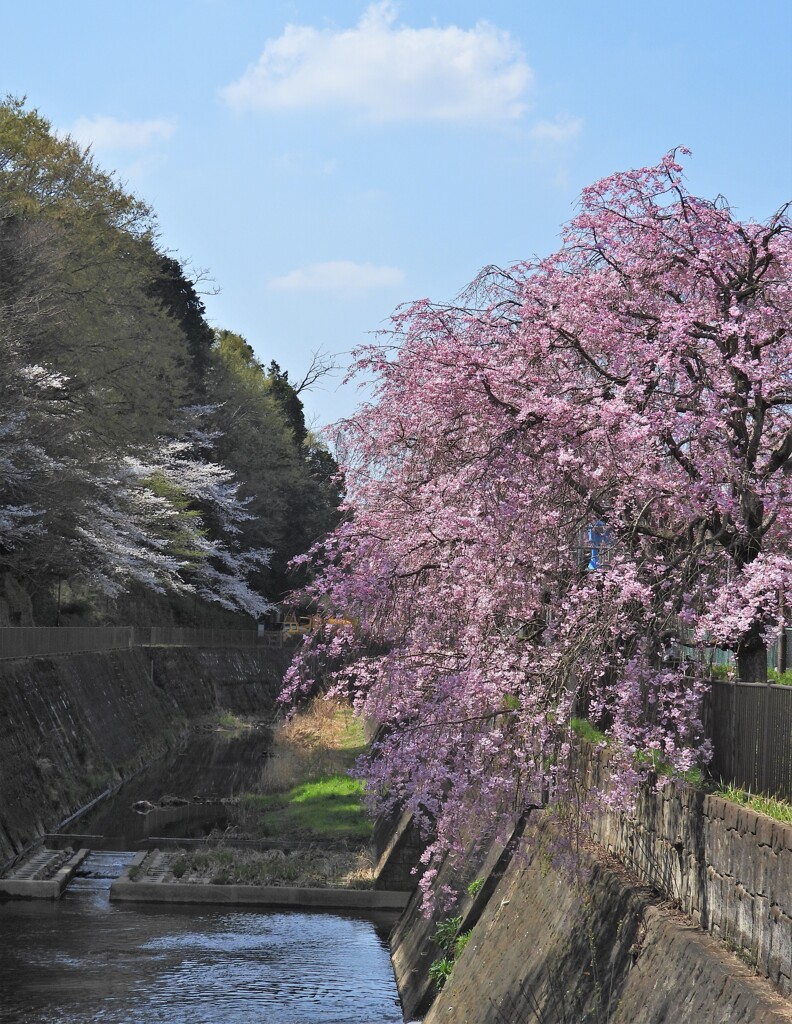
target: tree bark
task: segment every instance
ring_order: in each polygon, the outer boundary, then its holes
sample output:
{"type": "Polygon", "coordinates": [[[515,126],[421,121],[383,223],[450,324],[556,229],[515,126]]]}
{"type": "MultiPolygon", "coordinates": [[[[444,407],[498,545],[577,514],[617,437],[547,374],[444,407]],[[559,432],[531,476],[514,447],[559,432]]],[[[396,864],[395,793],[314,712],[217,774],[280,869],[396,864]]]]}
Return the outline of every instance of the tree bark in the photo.
{"type": "Polygon", "coordinates": [[[764,643],[758,638],[752,638],[741,645],[738,649],[736,657],[737,662],[738,680],[748,682],[767,682],[767,649],[764,643]]]}

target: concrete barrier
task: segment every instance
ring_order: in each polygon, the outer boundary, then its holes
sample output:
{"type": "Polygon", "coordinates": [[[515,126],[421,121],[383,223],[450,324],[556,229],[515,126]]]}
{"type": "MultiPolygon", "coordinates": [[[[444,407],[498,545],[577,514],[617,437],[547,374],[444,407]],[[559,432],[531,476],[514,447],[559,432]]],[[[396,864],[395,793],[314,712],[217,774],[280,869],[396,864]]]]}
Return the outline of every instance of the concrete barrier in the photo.
{"type": "MultiPolygon", "coordinates": [[[[80,849],[50,878],[39,877],[45,870],[49,859],[43,861],[41,867],[29,876],[25,876],[25,865],[21,866],[18,873],[6,879],[0,879],[0,897],[31,899],[59,899],[66,886],[89,853],[89,849],[80,849]]],[[[56,856],[58,851],[46,851],[56,856]]]]}
{"type": "Polygon", "coordinates": [[[407,904],[410,893],[379,890],[283,887],[273,886],[172,883],[133,881],[123,875],[110,887],[110,899],[114,902],[129,902],[232,905],[237,906],[278,907],[291,909],[314,910],[401,911],[407,904]]]}

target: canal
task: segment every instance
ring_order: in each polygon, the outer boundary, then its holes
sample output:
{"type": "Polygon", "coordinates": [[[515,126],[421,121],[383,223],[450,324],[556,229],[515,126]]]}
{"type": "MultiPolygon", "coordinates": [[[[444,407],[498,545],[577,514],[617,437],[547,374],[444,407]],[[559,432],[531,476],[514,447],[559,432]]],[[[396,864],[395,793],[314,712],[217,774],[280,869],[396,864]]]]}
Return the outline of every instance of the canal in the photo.
{"type": "MultiPolygon", "coordinates": [[[[388,951],[387,934],[395,919],[393,915],[363,916],[193,906],[110,904],[109,885],[130,861],[134,850],[150,831],[147,818],[130,810],[141,799],[154,800],[166,784],[168,793],[194,793],[207,811],[181,820],[195,834],[212,827],[210,806],[242,785],[245,772],[257,769],[266,753],[264,734],[258,737],[199,736],[173,758],[125,787],[87,820],[71,824],[70,829],[105,835],[105,845],[128,845],[128,849],[94,851],[59,901],[11,901],[0,904],[0,1021],[16,1024],[149,1024],[154,1021],[175,1024],[400,1024],[402,1017],[388,951]]],[[[178,834],[179,824],[160,820],[170,834],[178,834]]]]}

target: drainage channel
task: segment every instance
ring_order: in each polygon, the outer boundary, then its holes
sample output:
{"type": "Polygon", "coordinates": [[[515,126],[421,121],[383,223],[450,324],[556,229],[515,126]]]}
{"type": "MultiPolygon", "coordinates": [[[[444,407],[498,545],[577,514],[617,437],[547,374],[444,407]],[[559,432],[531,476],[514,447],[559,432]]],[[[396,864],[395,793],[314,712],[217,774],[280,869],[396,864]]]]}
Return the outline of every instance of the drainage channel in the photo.
{"type": "Polygon", "coordinates": [[[63,898],[79,893],[102,893],[106,896],[113,881],[119,877],[132,861],[135,855],[134,851],[91,850],[72,876],[65,888],[63,898]]]}
{"type": "Polygon", "coordinates": [[[131,851],[93,851],[87,856],[60,900],[15,900],[0,904],[0,1019],[6,1024],[90,1024],[148,1024],[161,1020],[173,1024],[331,1024],[400,1024],[402,1016],[386,942],[389,917],[378,924],[377,916],[199,906],[118,904],[109,902],[109,885],[135,857],[131,851]]]}
{"type": "Polygon", "coordinates": [[[261,1024],[402,1024],[402,1016],[386,939],[396,916],[392,913],[318,912],[244,907],[110,902],[110,886],[141,848],[200,838],[222,824],[222,800],[234,796],[260,768],[269,746],[267,734],[240,739],[199,735],[170,761],[153,766],[68,827],[47,845],[89,850],[59,899],[18,899],[0,903],[0,1020],[5,1024],[153,1024],[261,1024]],[[159,806],[163,796],[186,797],[179,807],[159,806]],[[151,805],[143,815],[134,809],[143,800],[151,805]]]}

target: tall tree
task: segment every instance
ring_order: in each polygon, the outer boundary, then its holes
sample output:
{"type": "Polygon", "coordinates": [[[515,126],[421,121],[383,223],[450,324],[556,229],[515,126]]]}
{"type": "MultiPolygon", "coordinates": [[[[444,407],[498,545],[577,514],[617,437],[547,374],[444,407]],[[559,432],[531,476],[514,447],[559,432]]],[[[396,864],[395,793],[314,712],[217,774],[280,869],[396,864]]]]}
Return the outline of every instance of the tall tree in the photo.
{"type": "Polygon", "coordinates": [[[291,587],[288,564],[292,557],[306,550],[317,538],[334,526],[340,497],[334,476],[335,462],[321,441],[306,432],[302,403],[288,381],[288,375],[280,369],[265,371],[244,338],[230,331],[218,331],[214,354],[214,366],[209,393],[217,404],[214,421],[219,434],[218,449],[223,462],[232,468],[248,501],[251,518],[242,528],[243,543],[252,547],[267,547],[273,550],[271,566],[257,578],[259,584],[271,598],[281,599],[291,587]]]}
{"type": "Polygon", "coordinates": [[[267,373],[270,394],[278,404],[285,419],[292,431],[296,445],[300,447],[306,439],[307,431],[303,406],[298,394],[294,387],[289,382],[288,371],[283,371],[276,361],[271,360],[267,373]]]}
{"type": "Polygon", "coordinates": [[[196,392],[202,392],[210,363],[210,354],[214,339],[214,333],[205,320],[205,306],[196,289],[195,282],[189,279],[183,266],[170,255],[160,255],[157,272],[148,287],[148,293],[159,301],[163,307],[179,324],[184,334],[189,349],[191,385],[196,392]]]}
{"type": "Polygon", "coordinates": [[[314,686],[315,655],[324,655],[338,689],[350,694],[361,712],[387,727],[366,769],[373,792],[407,804],[437,831],[428,856],[457,846],[474,819],[479,830],[548,787],[564,787],[572,714],[585,712],[612,737],[615,775],[626,795],[656,756],[680,772],[708,753],[701,726],[702,664],[713,644],[734,650],[741,676],[764,678],[767,643],[781,625],[781,596],[792,600],[792,392],[792,253],[786,208],[762,224],[738,222],[725,202],[702,200],[687,192],[675,153],[657,166],[612,176],[584,190],[579,213],[564,232],[562,249],[544,261],[485,271],[469,290],[465,306],[437,307],[424,300],[395,315],[394,336],[362,353],[358,367],[378,379],[376,400],[347,422],[344,443],[349,517],[313,555],[317,577],[306,592],[318,606],[357,624],[320,630],[290,672],[290,694],[314,686]],[[698,648],[699,660],[679,665],[684,646],[698,648]]]}

